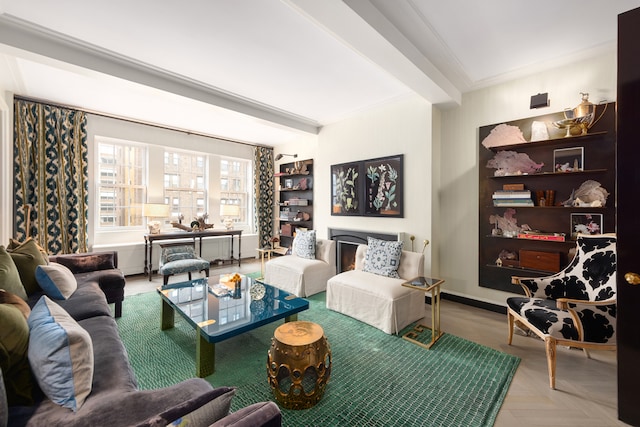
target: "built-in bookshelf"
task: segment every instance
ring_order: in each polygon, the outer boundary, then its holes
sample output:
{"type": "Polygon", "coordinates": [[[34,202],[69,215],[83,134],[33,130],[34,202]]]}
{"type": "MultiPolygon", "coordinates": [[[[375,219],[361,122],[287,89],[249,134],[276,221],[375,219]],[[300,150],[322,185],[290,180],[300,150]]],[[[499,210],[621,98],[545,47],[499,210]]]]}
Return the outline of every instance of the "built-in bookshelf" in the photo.
{"type": "Polygon", "coordinates": [[[280,238],[280,246],[290,248],[297,230],[309,230],[313,229],[314,214],[313,209],[313,159],[304,160],[281,164],[276,175],[276,183],[278,191],[276,215],[276,223],[280,238]]]}
{"type": "MultiPolygon", "coordinates": [[[[568,137],[566,129],[556,128],[552,123],[564,120],[562,112],[513,121],[505,124],[521,129],[525,141],[531,141],[531,130],[533,122],[544,123],[549,133],[549,139],[488,148],[479,143],[479,282],[480,286],[512,292],[520,292],[520,288],[511,284],[511,276],[541,276],[550,274],[549,265],[542,262],[550,258],[559,260],[557,268],[563,268],[572,259],[575,246],[575,221],[592,217],[599,227],[599,232],[614,232],[616,228],[615,203],[616,199],[615,174],[615,103],[596,105],[596,117],[600,117],[584,136],[577,128],[568,137]],[[534,173],[494,176],[495,169],[485,167],[501,150],[527,154],[535,163],[543,163],[543,167],[534,173]],[[563,205],[586,180],[596,181],[609,193],[604,207],[563,205]],[[504,218],[509,215],[521,226],[526,224],[533,232],[500,233],[495,218],[504,218]],[[563,153],[577,153],[578,160],[569,161],[568,171],[559,170],[556,162],[563,153]],[[500,260],[500,254],[515,254],[515,259],[500,260]],[[539,259],[546,270],[536,268],[535,258],[539,259]],[[527,263],[520,264],[520,253],[526,255],[527,263]]],[[[483,141],[498,124],[479,127],[479,142],[483,141]]]]}

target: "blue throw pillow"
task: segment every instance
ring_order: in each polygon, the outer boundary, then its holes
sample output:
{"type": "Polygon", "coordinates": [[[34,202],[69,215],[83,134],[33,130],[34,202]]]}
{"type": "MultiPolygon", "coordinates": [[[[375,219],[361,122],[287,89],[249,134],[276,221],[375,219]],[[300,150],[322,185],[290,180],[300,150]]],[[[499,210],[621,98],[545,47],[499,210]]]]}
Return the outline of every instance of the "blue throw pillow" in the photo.
{"type": "Polygon", "coordinates": [[[43,295],[33,308],[28,319],[29,331],[29,339],[28,358],[33,373],[40,387],[46,396],[53,402],[76,412],[80,408],[91,391],[94,367],[93,346],[89,335],[61,306],[43,295]]]}
{"type": "Polygon", "coordinates": [[[64,300],[68,298],[74,293],[77,288],[77,281],[70,269],[63,265],[55,263],[47,265],[38,265],[36,268],[35,276],[39,285],[47,296],[53,299],[60,300],[64,300]]]}
{"type": "Polygon", "coordinates": [[[311,259],[315,259],[316,257],[315,251],[316,247],[316,230],[311,230],[309,231],[298,231],[294,240],[293,247],[293,253],[297,256],[302,258],[311,259]]]}
{"type": "Polygon", "coordinates": [[[393,241],[379,240],[368,236],[368,247],[366,253],[363,271],[369,272],[387,277],[400,278],[397,272],[399,265],[403,247],[403,242],[399,241],[393,241]]]}

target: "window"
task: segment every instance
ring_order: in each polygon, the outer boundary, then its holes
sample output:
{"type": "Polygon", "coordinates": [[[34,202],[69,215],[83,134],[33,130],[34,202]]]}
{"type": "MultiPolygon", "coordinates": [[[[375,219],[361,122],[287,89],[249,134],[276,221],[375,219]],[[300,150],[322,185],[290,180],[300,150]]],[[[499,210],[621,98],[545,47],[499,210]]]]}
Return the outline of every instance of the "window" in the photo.
{"type": "Polygon", "coordinates": [[[171,216],[175,218],[182,214],[189,224],[193,218],[203,215],[207,210],[206,202],[207,198],[206,184],[207,180],[206,156],[198,153],[185,152],[172,150],[165,150],[164,157],[164,192],[165,202],[171,206],[171,216]]]}
{"type": "Polygon", "coordinates": [[[223,220],[230,219],[237,224],[251,224],[250,212],[252,212],[252,205],[253,197],[248,191],[254,187],[250,184],[252,173],[250,161],[241,159],[221,158],[220,165],[220,187],[221,191],[220,198],[220,214],[223,220]]]}
{"type": "Polygon", "coordinates": [[[97,191],[99,206],[98,211],[99,227],[109,228],[143,226],[143,219],[141,213],[141,207],[146,199],[146,147],[122,141],[114,142],[96,138],[98,155],[98,187],[97,191]]]}

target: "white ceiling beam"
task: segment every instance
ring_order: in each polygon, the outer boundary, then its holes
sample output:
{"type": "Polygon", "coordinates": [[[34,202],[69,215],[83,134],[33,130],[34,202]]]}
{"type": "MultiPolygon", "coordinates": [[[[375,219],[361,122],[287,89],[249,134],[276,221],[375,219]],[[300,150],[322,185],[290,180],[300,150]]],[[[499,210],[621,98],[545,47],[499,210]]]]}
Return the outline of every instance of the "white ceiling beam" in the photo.
{"type": "Polygon", "coordinates": [[[166,71],[81,41],[27,22],[4,13],[0,18],[0,43],[30,52],[116,77],[196,100],[307,133],[318,134],[320,125],[313,120],[298,116],[219,89],[195,80],[166,71]]]}
{"type": "Polygon", "coordinates": [[[430,103],[437,104],[461,104],[461,92],[391,24],[375,6],[368,1],[330,0],[283,0],[354,50],[407,86],[430,103]]]}

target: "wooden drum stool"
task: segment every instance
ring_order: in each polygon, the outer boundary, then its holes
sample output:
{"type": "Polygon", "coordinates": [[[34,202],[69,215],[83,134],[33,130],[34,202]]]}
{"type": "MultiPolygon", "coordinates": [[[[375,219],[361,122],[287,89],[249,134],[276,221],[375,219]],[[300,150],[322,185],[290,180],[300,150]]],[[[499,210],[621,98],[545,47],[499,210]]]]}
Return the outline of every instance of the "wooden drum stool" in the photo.
{"type": "Polygon", "coordinates": [[[305,321],[295,321],[285,323],[276,329],[268,355],[267,367],[269,384],[276,400],[283,407],[289,409],[305,409],[313,407],[323,396],[331,371],[332,360],[330,346],[324,334],[322,327],[314,323],[305,321]]]}

